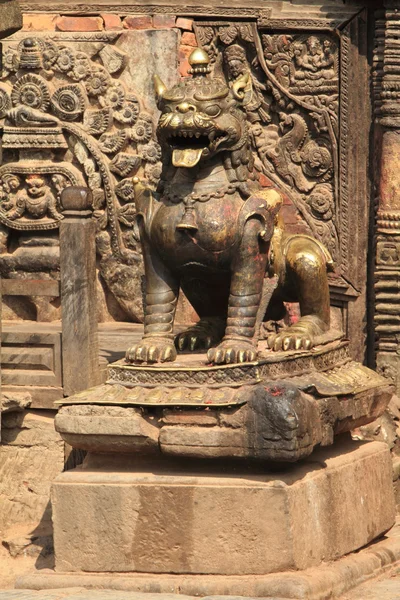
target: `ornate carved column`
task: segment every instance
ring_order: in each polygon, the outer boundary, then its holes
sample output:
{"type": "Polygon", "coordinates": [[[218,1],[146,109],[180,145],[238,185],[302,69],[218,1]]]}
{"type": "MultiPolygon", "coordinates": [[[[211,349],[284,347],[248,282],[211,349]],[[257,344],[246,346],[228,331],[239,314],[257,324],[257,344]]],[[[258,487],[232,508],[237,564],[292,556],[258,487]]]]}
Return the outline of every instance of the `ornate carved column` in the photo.
{"type": "Polygon", "coordinates": [[[376,191],[378,200],[377,211],[375,281],[375,326],[377,346],[377,369],[382,373],[393,378],[400,390],[400,38],[400,12],[397,1],[385,1],[385,9],[377,14],[376,27],[376,43],[374,53],[374,80],[376,125],[375,129],[376,183],[376,191]]]}

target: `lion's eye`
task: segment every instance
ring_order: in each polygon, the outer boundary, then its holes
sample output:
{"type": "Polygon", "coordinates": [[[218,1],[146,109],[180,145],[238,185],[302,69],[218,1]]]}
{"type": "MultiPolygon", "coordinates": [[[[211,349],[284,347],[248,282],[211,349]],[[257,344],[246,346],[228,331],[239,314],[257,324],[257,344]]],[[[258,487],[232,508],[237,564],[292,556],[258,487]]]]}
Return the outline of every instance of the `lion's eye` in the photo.
{"type": "Polygon", "coordinates": [[[168,113],[172,112],[172,108],[168,105],[165,105],[162,110],[163,113],[168,113]]]}
{"type": "Polygon", "coordinates": [[[221,111],[220,107],[218,105],[214,104],[215,105],[210,105],[205,107],[204,110],[205,113],[210,116],[215,117],[219,115],[221,111]]]}

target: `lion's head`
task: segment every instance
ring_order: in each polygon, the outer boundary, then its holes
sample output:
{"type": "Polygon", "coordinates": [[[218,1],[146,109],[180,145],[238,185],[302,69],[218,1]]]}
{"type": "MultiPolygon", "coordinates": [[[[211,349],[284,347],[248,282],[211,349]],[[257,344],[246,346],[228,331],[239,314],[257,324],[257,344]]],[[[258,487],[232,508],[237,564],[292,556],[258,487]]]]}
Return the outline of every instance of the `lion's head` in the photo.
{"type": "Polygon", "coordinates": [[[172,162],[174,166],[190,168],[222,151],[236,151],[247,143],[247,134],[246,115],[243,109],[251,94],[251,80],[247,73],[241,76],[229,85],[222,79],[210,76],[209,58],[206,52],[197,47],[189,57],[191,77],[187,77],[170,89],[166,88],[159,77],[155,75],[155,84],[158,106],[161,112],[157,128],[157,134],[161,145],[169,147],[172,151],[172,162]]]}

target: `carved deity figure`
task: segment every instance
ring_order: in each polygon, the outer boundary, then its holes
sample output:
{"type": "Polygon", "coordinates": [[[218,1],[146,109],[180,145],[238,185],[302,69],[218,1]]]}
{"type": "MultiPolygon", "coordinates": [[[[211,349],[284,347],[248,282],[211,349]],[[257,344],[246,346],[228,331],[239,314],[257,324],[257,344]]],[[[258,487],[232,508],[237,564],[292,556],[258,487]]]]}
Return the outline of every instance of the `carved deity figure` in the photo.
{"type": "Polygon", "coordinates": [[[284,315],[284,301],[299,302],[301,316],[297,323],[269,336],[268,345],[273,350],[310,349],[318,336],[329,330],[330,311],[327,272],[332,260],[323,245],[307,235],[286,235],[279,213],[283,198],[277,189],[262,189],[255,174],[245,107],[252,99],[251,77],[245,72],[229,83],[210,75],[209,57],[202,49],[195,49],[190,57],[191,75],[169,90],[156,75],[155,79],[160,115],[157,133],[164,155],[164,169],[157,193],[153,193],[134,179],[135,199],[146,274],[144,338],[126,352],[127,362],[152,363],[176,360],[177,351],[208,351],[207,362],[217,364],[252,362],[257,358],[258,324],[263,320],[280,320],[284,315]],[[174,338],[173,325],[178,294],[181,287],[201,319],[198,323],[174,338]],[[264,289],[270,289],[268,307],[265,298],[264,289]]]}
{"type": "Polygon", "coordinates": [[[46,185],[43,177],[33,174],[25,178],[26,190],[19,191],[15,196],[12,208],[5,214],[9,220],[15,220],[22,217],[27,213],[30,218],[39,219],[48,216],[59,221],[64,217],[57,211],[56,201],[48,185],[46,185]]]}

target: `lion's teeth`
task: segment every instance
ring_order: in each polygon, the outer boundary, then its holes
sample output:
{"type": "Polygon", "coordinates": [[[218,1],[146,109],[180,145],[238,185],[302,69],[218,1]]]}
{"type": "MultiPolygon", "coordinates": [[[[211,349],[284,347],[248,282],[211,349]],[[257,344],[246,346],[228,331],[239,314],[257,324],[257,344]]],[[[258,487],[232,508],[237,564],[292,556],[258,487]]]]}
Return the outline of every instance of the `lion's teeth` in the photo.
{"type": "Polygon", "coordinates": [[[195,133],[196,138],[199,138],[200,137],[200,133],[198,132],[195,133]]]}

